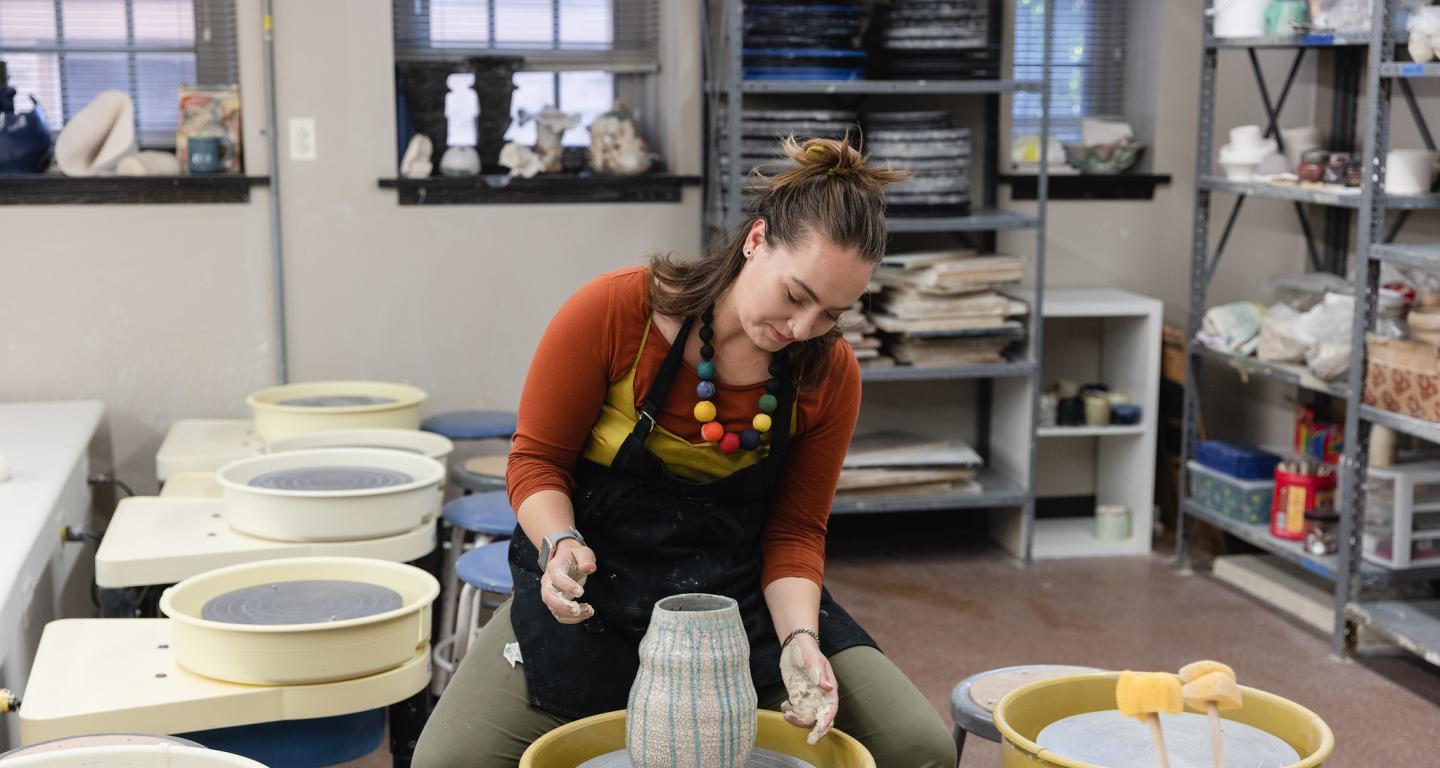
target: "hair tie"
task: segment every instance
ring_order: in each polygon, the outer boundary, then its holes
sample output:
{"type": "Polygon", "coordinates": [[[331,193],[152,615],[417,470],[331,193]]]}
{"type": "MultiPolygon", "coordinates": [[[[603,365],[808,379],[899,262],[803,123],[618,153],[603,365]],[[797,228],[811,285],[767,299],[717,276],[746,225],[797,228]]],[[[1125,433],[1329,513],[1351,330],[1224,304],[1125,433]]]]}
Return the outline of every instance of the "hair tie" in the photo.
{"type": "Polygon", "coordinates": [[[812,144],[806,149],[807,153],[818,155],[824,155],[826,151],[823,145],[817,144],[812,144]]]}

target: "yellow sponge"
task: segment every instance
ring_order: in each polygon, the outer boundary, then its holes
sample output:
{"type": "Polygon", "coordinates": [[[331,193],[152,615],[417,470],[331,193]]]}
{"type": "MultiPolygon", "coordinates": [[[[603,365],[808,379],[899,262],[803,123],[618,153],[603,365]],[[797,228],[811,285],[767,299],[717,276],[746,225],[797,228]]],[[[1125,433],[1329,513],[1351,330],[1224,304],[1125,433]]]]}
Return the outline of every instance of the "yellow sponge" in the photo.
{"type": "Polygon", "coordinates": [[[1186,665],[1179,670],[1181,681],[1187,684],[1212,673],[1222,673],[1232,681],[1237,681],[1236,676],[1232,668],[1220,662],[1211,660],[1201,660],[1186,665]]]}
{"type": "Polygon", "coordinates": [[[1180,682],[1175,676],[1165,673],[1139,673],[1124,670],[1119,678],[1116,689],[1117,709],[1124,715],[1146,721],[1150,715],[1162,712],[1178,713],[1183,711],[1183,690],[1180,682]]]}
{"type": "Polygon", "coordinates": [[[1223,673],[1217,671],[1205,675],[1186,684],[1183,689],[1185,703],[1194,708],[1204,710],[1209,703],[1215,703],[1218,710],[1225,711],[1241,708],[1242,694],[1235,680],[1223,673]]]}

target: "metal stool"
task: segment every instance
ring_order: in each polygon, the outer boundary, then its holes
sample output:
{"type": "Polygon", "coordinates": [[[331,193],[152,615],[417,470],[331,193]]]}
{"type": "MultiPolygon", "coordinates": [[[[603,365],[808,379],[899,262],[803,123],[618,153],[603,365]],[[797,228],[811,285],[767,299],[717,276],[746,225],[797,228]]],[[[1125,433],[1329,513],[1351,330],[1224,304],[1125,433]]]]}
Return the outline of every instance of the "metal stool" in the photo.
{"type": "MultiPolygon", "coordinates": [[[[501,490],[463,496],[446,503],[442,510],[442,518],[450,528],[450,539],[444,554],[442,572],[441,629],[448,632],[458,625],[456,620],[461,578],[457,572],[457,563],[465,553],[467,534],[474,534],[473,546],[477,549],[497,540],[508,538],[515,530],[517,522],[505,492],[501,490]]],[[[444,687],[442,676],[437,673],[436,695],[444,687]]]]}
{"type": "Polygon", "coordinates": [[[457,441],[508,438],[512,437],[516,429],[517,414],[512,411],[486,410],[465,410],[441,413],[424,419],[419,427],[423,430],[436,433],[457,441]]]}
{"type": "Polygon", "coordinates": [[[469,458],[450,471],[450,480],[467,493],[480,493],[506,489],[505,473],[509,455],[482,455],[469,458]]]}
{"type": "Polygon", "coordinates": [[[1058,665],[1020,665],[985,671],[966,678],[953,688],[951,698],[952,717],[955,723],[954,736],[958,760],[962,753],[967,732],[998,743],[1001,739],[993,719],[993,710],[1004,696],[1023,685],[1045,679],[1107,671],[1090,667],[1058,665]]]}
{"type": "Polygon", "coordinates": [[[483,599],[487,594],[504,598],[510,595],[513,585],[508,559],[509,541],[502,540],[489,543],[466,552],[456,563],[456,574],[464,584],[460,594],[458,615],[450,635],[436,643],[432,656],[436,669],[432,689],[439,695],[467,652],[470,643],[481,625],[479,618],[484,604],[483,599]]]}

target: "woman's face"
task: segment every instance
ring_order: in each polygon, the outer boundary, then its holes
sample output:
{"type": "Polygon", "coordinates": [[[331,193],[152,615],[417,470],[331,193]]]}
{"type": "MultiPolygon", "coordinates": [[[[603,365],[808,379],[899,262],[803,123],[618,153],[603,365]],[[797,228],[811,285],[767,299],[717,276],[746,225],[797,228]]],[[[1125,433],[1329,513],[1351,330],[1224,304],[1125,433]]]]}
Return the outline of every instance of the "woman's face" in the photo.
{"type": "Polygon", "coordinates": [[[774,353],[793,342],[814,338],[828,332],[865,291],[873,272],[873,266],[863,262],[854,251],[840,248],[822,236],[811,234],[799,239],[793,247],[780,246],[767,240],[765,222],[759,219],[752,227],[745,243],[747,261],[729,295],[745,333],[757,347],[774,353]]]}

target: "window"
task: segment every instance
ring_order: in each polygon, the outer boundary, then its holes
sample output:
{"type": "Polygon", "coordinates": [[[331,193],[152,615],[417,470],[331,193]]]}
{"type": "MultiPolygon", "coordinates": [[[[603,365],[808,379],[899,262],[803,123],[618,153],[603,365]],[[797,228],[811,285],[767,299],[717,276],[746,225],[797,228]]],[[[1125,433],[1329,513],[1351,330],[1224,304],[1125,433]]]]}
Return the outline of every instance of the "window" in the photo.
{"type": "MultiPolygon", "coordinates": [[[[525,69],[513,78],[517,88],[512,98],[512,122],[505,138],[527,145],[536,142],[535,123],[520,125],[519,112],[536,112],[549,105],[581,116],[581,123],[563,136],[567,145],[585,146],[590,141],[586,126],[628,91],[628,104],[643,110],[644,77],[658,68],[658,0],[394,0],[396,60],[455,59],[488,54],[507,54],[525,57],[525,69]]],[[[478,106],[472,89],[473,75],[458,73],[450,77],[446,109],[448,142],[453,145],[474,145],[478,106]]]]}
{"type": "Polygon", "coordinates": [[[28,108],[29,94],[37,97],[55,131],[101,92],[114,89],[128,92],[135,104],[138,141],[146,148],[173,148],[178,120],[178,89],[181,84],[231,84],[237,82],[234,0],[0,0],[0,58],[6,62],[11,86],[17,89],[19,109],[28,108]]]}
{"type": "MultiPolygon", "coordinates": [[[[1055,15],[1051,51],[1051,133],[1062,143],[1080,141],[1081,121],[1085,117],[1125,120],[1127,18],[1129,14],[1129,0],[1054,0],[1055,15]]],[[[1044,4],[1042,0],[1016,0],[1014,75],[1018,80],[1038,80],[1043,76],[1044,4]]],[[[1041,96],[1037,91],[1015,92],[1012,103],[1012,136],[1035,134],[1040,132],[1041,96]]]]}

